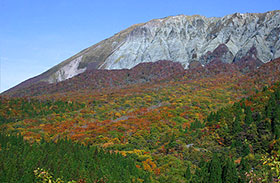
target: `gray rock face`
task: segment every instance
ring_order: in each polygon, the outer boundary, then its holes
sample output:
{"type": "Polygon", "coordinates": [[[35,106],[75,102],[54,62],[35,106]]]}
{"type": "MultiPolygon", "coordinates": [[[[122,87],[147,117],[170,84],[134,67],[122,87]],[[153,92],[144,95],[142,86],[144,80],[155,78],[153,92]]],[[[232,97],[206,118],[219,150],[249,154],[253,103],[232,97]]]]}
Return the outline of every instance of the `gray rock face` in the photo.
{"type": "Polygon", "coordinates": [[[146,23],[134,25],[125,30],[118,33],[111,37],[84,50],[37,77],[42,81],[53,83],[65,80],[89,69],[116,69],[131,68],[142,62],[154,62],[160,60],[170,60],[179,62],[187,69],[189,64],[194,61],[199,62],[202,66],[216,59],[229,63],[240,60],[254,47],[255,52],[254,57],[262,62],[267,62],[280,56],[280,11],[272,11],[272,12],[253,14],[243,14],[237,13],[219,18],[208,18],[198,15],[191,16],[181,15],[152,20],[146,23]]]}
{"type": "Polygon", "coordinates": [[[230,63],[234,60],[240,60],[254,46],[257,51],[257,58],[263,62],[266,62],[279,56],[280,18],[280,11],[275,11],[262,14],[240,14],[238,13],[220,18],[208,18],[201,16],[187,16],[183,15],[165,18],[163,19],[153,20],[135,28],[128,36],[125,42],[107,58],[100,68],[113,69],[130,68],[142,62],[152,62],[163,59],[176,61],[181,63],[187,68],[191,60],[195,58],[203,65],[211,61],[212,56],[217,54],[222,61],[230,63]],[[222,45],[224,52],[220,53],[212,52],[220,47],[222,45]]]}

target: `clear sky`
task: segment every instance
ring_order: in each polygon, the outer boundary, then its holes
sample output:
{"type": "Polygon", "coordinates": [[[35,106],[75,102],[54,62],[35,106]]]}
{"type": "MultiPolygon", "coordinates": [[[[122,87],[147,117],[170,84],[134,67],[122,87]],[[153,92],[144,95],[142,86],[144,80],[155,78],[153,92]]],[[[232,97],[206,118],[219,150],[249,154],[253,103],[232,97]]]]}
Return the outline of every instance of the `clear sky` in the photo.
{"type": "Polygon", "coordinates": [[[208,17],[219,17],[237,12],[244,13],[248,12],[253,13],[260,13],[268,11],[280,9],[280,0],[236,0],[232,1],[224,0],[117,0],[16,0],[0,0],[0,61],[1,65],[0,72],[0,92],[4,91],[29,78],[37,75],[45,71],[64,60],[80,51],[104,39],[109,37],[133,24],[145,22],[157,18],[161,18],[172,15],[184,14],[188,15],[199,14],[208,17]]]}

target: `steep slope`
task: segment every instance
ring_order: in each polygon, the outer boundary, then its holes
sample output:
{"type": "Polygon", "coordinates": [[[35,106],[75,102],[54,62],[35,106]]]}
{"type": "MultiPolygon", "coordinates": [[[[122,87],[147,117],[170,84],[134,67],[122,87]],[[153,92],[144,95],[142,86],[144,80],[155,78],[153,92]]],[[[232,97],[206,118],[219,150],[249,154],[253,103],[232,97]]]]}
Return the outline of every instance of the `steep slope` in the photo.
{"type": "Polygon", "coordinates": [[[4,96],[18,97],[29,96],[38,96],[56,94],[60,94],[70,92],[89,92],[115,89],[119,89],[127,87],[131,87],[148,83],[152,85],[158,83],[166,83],[174,81],[188,81],[205,79],[209,78],[209,79],[217,77],[224,78],[229,77],[235,80],[239,80],[239,84],[246,88],[247,85],[254,83],[255,87],[270,84],[280,80],[280,58],[276,59],[264,64],[259,65],[261,61],[255,59],[250,56],[245,56],[242,61],[231,63],[225,63],[220,59],[214,59],[203,67],[199,62],[192,62],[189,69],[185,70],[179,62],[168,61],[166,60],[154,62],[141,63],[130,69],[105,70],[101,69],[99,70],[95,69],[86,71],[74,77],[58,83],[39,82],[32,85],[2,94],[4,96]]]}
{"type": "Polygon", "coordinates": [[[280,30],[280,10],[263,13],[251,13],[243,14],[237,13],[219,18],[208,18],[198,15],[191,16],[181,15],[152,20],[146,23],[134,25],[95,45],[84,50],[44,73],[36,77],[26,81],[11,89],[10,91],[25,87],[31,84],[42,81],[50,83],[56,83],[70,78],[81,73],[91,69],[128,69],[133,67],[142,62],[154,62],[160,60],[170,60],[181,63],[186,69],[191,62],[198,62],[203,65],[219,58],[222,62],[229,63],[245,60],[250,54],[256,60],[262,63],[280,57],[280,42],[279,38],[280,30]],[[252,48],[254,52],[252,55],[252,48]]]}
{"type": "MultiPolygon", "coordinates": [[[[202,73],[190,81],[187,76],[181,80],[162,83],[150,83],[144,86],[136,85],[125,88],[108,88],[109,92],[103,91],[98,92],[91,90],[84,92],[79,91],[63,93],[59,96],[47,96],[16,98],[10,98],[0,97],[0,119],[1,117],[0,131],[5,130],[10,133],[20,133],[26,139],[34,142],[44,138],[48,141],[56,141],[60,138],[66,138],[104,148],[111,153],[118,152],[128,158],[133,158],[137,164],[137,168],[142,168],[148,172],[159,182],[185,182],[186,165],[190,165],[195,172],[203,168],[199,162],[206,159],[209,163],[213,153],[219,153],[223,163],[224,157],[230,157],[238,163],[243,159],[249,161],[251,167],[243,171],[238,171],[240,177],[253,167],[254,177],[265,179],[263,172],[270,170],[263,163],[266,152],[274,152],[279,149],[279,123],[272,123],[277,118],[272,118],[275,110],[279,112],[279,84],[277,93],[274,87],[266,88],[246,100],[233,104],[241,98],[250,95],[248,92],[255,92],[255,88],[249,86],[255,84],[255,80],[243,81],[245,85],[240,85],[242,77],[232,77],[228,72],[232,64],[214,61],[204,67],[200,67],[202,73]],[[278,100],[271,100],[271,106],[267,105],[272,97],[278,100]],[[208,72],[214,68],[216,72],[208,72]],[[273,140],[276,134],[277,139],[273,140]]],[[[263,65],[250,76],[259,80],[271,80],[264,75],[262,79],[255,74],[260,71],[267,75],[274,67],[275,76],[279,78],[279,59],[263,65]]],[[[156,72],[159,67],[167,66],[156,62],[154,69],[149,63],[143,63],[133,68],[141,72],[135,72],[135,76],[140,75],[147,70],[156,72]]],[[[64,172],[60,165],[58,171],[50,169],[55,173],[66,172],[62,175],[74,176],[78,172],[84,172],[74,163],[64,172]]],[[[84,76],[85,72],[68,80],[58,83],[58,90],[70,83],[74,84],[77,78],[84,76]]],[[[3,171],[10,170],[9,177],[23,174],[22,169],[13,169],[7,164],[8,168],[3,171]]],[[[14,154],[18,149],[0,144],[6,154],[14,154]]],[[[56,167],[62,162],[64,166],[67,161],[58,161],[53,157],[49,159],[53,162],[50,167],[56,167]]],[[[195,178],[207,180],[207,175],[213,174],[211,171],[195,178]]],[[[14,156],[13,162],[24,162],[20,156],[14,156]]],[[[9,156],[3,156],[3,162],[7,162],[9,156]]],[[[32,173],[35,167],[31,166],[28,172],[32,173]]],[[[106,164],[104,168],[97,166],[105,170],[111,166],[106,164]]],[[[86,155],[81,155],[82,159],[88,159],[86,155]]],[[[43,157],[51,155],[44,152],[43,157]]],[[[107,172],[106,176],[111,176],[111,172],[107,172]]],[[[42,168],[49,169],[48,165],[42,168]]],[[[71,157],[70,162],[75,162],[71,157]]],[[[153,75],[145,73],[145,76],[153,75]]],[[[37,162],[38,158],[32,159],[37,162]]],[[[105,71],[109,73],[116,71],[105,71]]],[[[82,79],[77,81],[82,83],[82,79]]],[[[83,174],[82,178],[87,178],[83,174]]],[[[3,176],[5,181],[7,176],[3,176]]]]}
{"type": "Polygon", "coordinates": [[[143,63],[139,64],[131,69],[107,70],[88,70],[74,77],[58,83],[39,82],[23,89],[18,89],[14,91],[9,92],[8,95],[17,97],[26,96],[33,96],[47,94],[59,93],[76,91],[89,90],[99,89],[106,88],[112,88],[123,87],[127,85],[134,84],[141,84],[149,82],[153,83],[157,81],[166,80],[170,80],[177,77],[183,76],[184,70],[181,64],[177,62],[167,61],[159,61],[154,63],[143,63]]]}
{"type": "Polygon", "coordinates": [[[186,68],[191,60],[197,60],[203,64],[209,63],[212,59],[207,57],[208,54],[217,48],[220,44],[224,44],[223,61],[230,63],[245,56],[250,49],[255,45],[257,52],[257,56],[261,61],[265,62],[275,58],[279,57],[279,38],[273,36],[279,35],[279,23],[280,13],[278,11],[262,14],[235,14],[226,16],[222,18],[208,18],[201,16],[185,16],[183,15],[156,20],[151,21],[133,30],[129,35],[126,42],[107,59],[101,67],[109,69],[124,68],[130,68],[139,63],[145,61],[154,61],[162,59],[166,59],[181,62],[186,68]]]}
{"type": "Polygon", "coordinates": [[[272,61],[261,66],[256,70],[255,71],[248,74],[248,76],[256,81],[256,83],[262,84],[265,83],[271,84],[275,82],[278,82],[280,78],[280,58],[279,58],[272,61]]]}
{"type": "Polygon", "coordinates": [[[57,65],[45,72],[35,77],[29,79],[12,88],[6,91],[12,91],[23,88],[35,83],[40,82],[56,83],[74,76],[85,71],[85,67],[89,69],[94,69],[99,68],[104,61],[117,47],[123,43],[125,39],[128,35],[133,29],[141,24],[137,25],[134,25],[125,30],[118,33],[113,36],[98,43],[88,48],[83,50],[77,54],[71,57],[57,65]]]}

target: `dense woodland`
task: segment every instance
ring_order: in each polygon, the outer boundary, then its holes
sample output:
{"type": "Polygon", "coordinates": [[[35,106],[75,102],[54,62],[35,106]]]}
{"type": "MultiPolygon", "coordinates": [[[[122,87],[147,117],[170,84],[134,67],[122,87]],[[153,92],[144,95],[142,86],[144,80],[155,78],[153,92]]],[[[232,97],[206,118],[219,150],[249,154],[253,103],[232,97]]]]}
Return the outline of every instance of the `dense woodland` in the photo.
{"type": "MultiPolygon", "coordinates": [[[[167,74],[162,70],[160,75],[148,78],[142,78],[141,82],[119,83],[115,80],[108,86],[86,88],[80,86],[79,77],[87,81],[90,87],[91,77],[96,78],[96,74],[89,72],[64,82],[65,88],[50,86],[49,93],[41,93],[41,89],[31,88],[25,91],[25,96],[16,96],[17,92],[12,93],[13,97],[4,95],[0,99],[0,182],[62,182],[218,182],[277,182],[280,177],[280,88],[279,59],[250,72],[241,72],[238,67],[227,64],[215,63],[208,66],[173,74],[167,74]],[[71,89],[70,85],[76,85],[75,89],[71,89]]],[[[130,71],[129,75],[141,79],[143,71],[147,77],[156,70],[141,66],[135,75],[130,71]]],[[[128,70],[123,76],[128,77],[128,70]]],[[[175,69],[171,64],[170,68],[175,69]]]]}
{"type": "Polygon", "coordinates": [[[136,182],[142,181],[149,182],[149,172],[144,172],[143,170],[136,167],[136,163],[133,159],[124,157],[118,153],[112,153],[103,151],[103,150],[93,146],[87,146],[80,144],[74,143],[70,140],[58,140],[56,143],[52,142],[47,142],[42,139],[40,142],[31,144],[24,140],[22,136],[18,136],[3,134],[0,135],[1,146],[1,153],[0,157],[1,161],[1,173],[0,182],[24,182],[28,183],[37,181],[40,182],[46,177],[36,177],[33,173],[42,169],[41,176],[45,172],[52,172],[53,180],[63,179],[68,180],[77,180],[77,182],[127,182],[133,181],[136,182]],[[41,169],[37,170],[38,166],[41,169]]]}

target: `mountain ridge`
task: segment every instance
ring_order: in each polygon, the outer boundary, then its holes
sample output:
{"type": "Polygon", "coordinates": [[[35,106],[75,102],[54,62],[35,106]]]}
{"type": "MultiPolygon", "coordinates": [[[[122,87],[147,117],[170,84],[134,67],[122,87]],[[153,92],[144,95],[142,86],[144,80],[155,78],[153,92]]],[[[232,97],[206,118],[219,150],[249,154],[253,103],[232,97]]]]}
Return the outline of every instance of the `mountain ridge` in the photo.
{"type": "MultiPolygon", "coordinates": [[[[107,89],[131,87],[139,85],[148,84],[152,85],[158,83],[166,83],[174,81],[187,80],[199,80],[203,78],[228,77],[236,77],[236,79],[246,80],[250,79],[262,85],[262,82],[273,84],[270,82],[279,80],[280,70],[279,64],[280,58],[271,61],[263,64],[249,55],[239,62],[230,63],[226,63],[221,60],[216,58],[204,66],[198,63],[192,64],[191,62],[191,68],[186,70],[179,62],[176,62],[165,60],[154,62],[149,62],[141,63],[130,69],[120,69],[112,70],[96,69],[88,70],[73,77],[58,83],[39,82],[23,88],[12,91],[4,92],[2,96],[20,97],[49,95],[61,93],[74,92],[95,91],[107,89]]],[[[215,50],[214,52],[219,52],[215,50]]]]}
{"type": "Polygon", "coordinates": [[[222,17],[212,17],[208,18],[200,15],[194,15],[190,16],[186,15],[169,16],[161,19],[154,19],[145,23],[135,24],[124,30],[92,46],[85,49],[43,73],[35,77],[25,81],[7,91],[7,92],[27,87],[35,83],[40,82],[57,83],[70,78],[91,69],[120,69],[131,68],[142,62],[155,62],[159,60],[171,60],[175,62],[179,62],[187,69],[190,63],[196,61],[203,65],[208,63],[217,58],[227,63],[236,62],[247,57],[251,49],[255,47],[255,52],[252,56],[257,60],[263,62],[267,62],[280,56],[280,42],[279,38],[280,30],[280,11],[276,10],[263,13],[248,13],[244,14],[236,13],[222,17]],[[221,53],[215,55],[214,50],[222,46],[221,53]]]}

